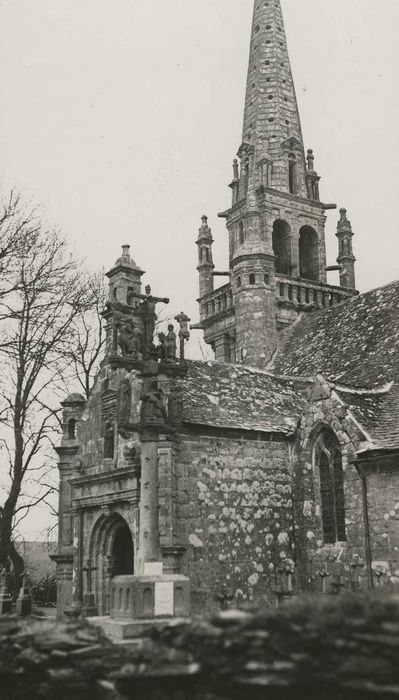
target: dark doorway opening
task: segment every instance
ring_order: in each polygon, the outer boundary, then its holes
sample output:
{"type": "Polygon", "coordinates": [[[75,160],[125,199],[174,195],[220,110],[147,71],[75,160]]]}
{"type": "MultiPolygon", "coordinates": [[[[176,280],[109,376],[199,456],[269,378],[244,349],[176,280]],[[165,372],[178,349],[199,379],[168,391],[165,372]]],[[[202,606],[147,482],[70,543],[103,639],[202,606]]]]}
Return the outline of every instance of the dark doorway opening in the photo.
{"type": "Polygon", "coordinates": [[[277,273],[289,275],[292,275],[291,260],[291,229],[288,223],[283,220],[275,220],[273,227],[272,241],[274,256],[275,254],[275,268],[277,273]]]}
{"type": "Polygon", "coordinates": [[[121,524],[115,535],[112,550],[112,554],[114,565],[114,576],[134,574],[134,555],[132,537],[129,529],[126,524],[121,524]]]}
{"type": "Polygon", "coordinates": [[[318,281],[320,277],[319,262],[319,240],[316,231],[310,226],[304,226],[300,229],[299,246],[300,272],[300,278],[318,281]]]}

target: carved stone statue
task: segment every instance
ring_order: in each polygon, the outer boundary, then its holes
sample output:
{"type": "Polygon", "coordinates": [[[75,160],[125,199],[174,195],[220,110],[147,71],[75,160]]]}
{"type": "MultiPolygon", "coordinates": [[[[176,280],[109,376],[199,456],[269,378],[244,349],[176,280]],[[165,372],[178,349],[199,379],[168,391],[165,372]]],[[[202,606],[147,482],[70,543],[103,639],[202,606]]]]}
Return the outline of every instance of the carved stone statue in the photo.
{"type": "Polygon", "coordinates": [[[163,393],[158,387],[157,381],[153,381],[150,385],[147,391],[142,394],[141,417],[141,423],[142,427],[160,426],[165,425],[167,418],[167,414],[163,399],[163,393]]]}
{"type": "Polygon", "coordinates": [[[130,356],[136,359],[142,359],[142,342],[143,340],[141,331],[134,323],[132,319],[128,318],[123,318],[117,322],[118,340],[118,344],[121,350],[123,356],[130,356]]]}
{"type": "Polygon", "coordinates": [[[165,333],[161,332],[158,335],[159,344],[156,349],[156,355],[157,359],[164,360],[168,359],[167,358],[167,342],[165,333]]]}
{"type": "Polygon", "coordinates": [[[169,323],[168,328],[168,333],[166,337],[166,359],[174,361],[176,360],[176,348],[177,350],[176,341],[176,334],[173,325],[169,323]]]}
{"type": "Polygon", "coordinates": [[[183,399],[182,390],[180,386],[174,386],[168,397],[168,416],[170,424],[176,426],[180,426],[182,422],[183,410],[183,399]]]}
{"type": "Polygon", "coordinates": [[[118,423],[128,423],[130,418],[131,402],[131,387],[130,383],[128,379],[124,379],[120,384],[119,390],[118,401],[118,423]]]}
{"type": "Polygon", "coordinates": [[[152,343],[154,334],[156,318],[155,308],[156,306],[157,298],[151,295],[151,289],[148,285],[145,289],[146,293],[146,297],[141,297],[142,301],[139,308],[144,323],[145,333],[145,344],[146,350],[152,343]]]}
{"type": "Polygon", "coordinates": [[[183,312],[179,312],[181,313],[174,317],[179,323],[179,334],[180,356],[180,362],[184,362],[184,343],[189,340],[190,336],[189,327],[189,323],[191,319],[183,312]]]}

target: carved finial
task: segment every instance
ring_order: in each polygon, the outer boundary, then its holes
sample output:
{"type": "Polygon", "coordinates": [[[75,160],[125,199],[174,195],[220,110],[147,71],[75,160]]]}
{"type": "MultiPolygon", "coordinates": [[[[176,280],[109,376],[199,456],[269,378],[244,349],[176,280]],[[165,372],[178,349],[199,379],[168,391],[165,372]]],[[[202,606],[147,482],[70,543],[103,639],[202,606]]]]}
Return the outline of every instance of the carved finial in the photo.
{"type": "Polygon", "coordinates": [[[235,158],[234,157],[233,164],[233,178],[234,180],[238,180],[239,178],[239,171],[238,160],[235,158]]]}
{"type": "Polygon", "coordinates": [[[308,149],[307,154],[307,156],[308,170],[313,171],[314,169],[314,154],[312,149],[308,149]]]}
{"type": "Polygon", "coordinates": [[[123,256],[130,257],[130,245],[123,245],[122,248],[122,252],[123,256]]]}
{"type": "Polygon", "coordinates": [[[338,222],[338,232],[342,231],[346,231],[350,232],[352,231],[351,226],[351,224],[347,217],[347,209],[345,208],[341,208],[340,211],[340,219],[338,222]]]}
{"type": "Polygon", "coordinates": [[[208,217],[205,215],[204,214],[201,218],[202,223],[202,227],[204,228],[208,227],[207,226],[208,217]]]}

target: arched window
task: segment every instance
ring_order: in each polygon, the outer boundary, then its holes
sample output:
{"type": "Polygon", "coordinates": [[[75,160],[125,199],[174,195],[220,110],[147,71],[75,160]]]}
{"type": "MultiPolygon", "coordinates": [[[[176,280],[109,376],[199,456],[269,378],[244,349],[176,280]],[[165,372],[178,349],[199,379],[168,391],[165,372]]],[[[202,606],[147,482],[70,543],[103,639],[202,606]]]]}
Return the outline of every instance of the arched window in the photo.
{"type": "Polygon", "coordinates": [[[237,277],[237,287],[241,287],[241,277],[237,277]]]}
{"type": "Polygon", "coordinates": [[[288,223],[283,220],[275,220],[273,227],[272,242],[274,254],[276,258],[275,262],[276,272],[283,274],[291,274],[291,229],[288,223]]]}
{"type": "Polygon", "coordinates": [[[243,244],[245,240],[244,225],[242,221],[240,221],[239,224],[239,244],[241,245],[243,244]]]}
{"type": "Polygon", "coordinates": [[[315,447],[315,465],[319,472],[321,511],[323,539],[326,544],[332,544],[339,542],[346,541],[345,514],[344,489],[342,456],[340,445],[334,433],[329,429],[325,427],[318,436],[315,447]]]}
{"type": "Polygon", "coordinates": [[[76,438],[76,420],[72,418],[68,422],[68,439],[73,440],[76,438]]]}
{"type": "Polygon", "coordinates": [[[304,226],[300,230],[299,243],[300,277],[311,280],[316,280],[317,282],[320,278],[319,265],[319,241],[317,233],[311,226],[304,226]]]}
{"type": "Polygon", "coordinates": [[[256,279],[254,272],[249,275],[249,284],[251,285],[255,285],[256,279]]]}

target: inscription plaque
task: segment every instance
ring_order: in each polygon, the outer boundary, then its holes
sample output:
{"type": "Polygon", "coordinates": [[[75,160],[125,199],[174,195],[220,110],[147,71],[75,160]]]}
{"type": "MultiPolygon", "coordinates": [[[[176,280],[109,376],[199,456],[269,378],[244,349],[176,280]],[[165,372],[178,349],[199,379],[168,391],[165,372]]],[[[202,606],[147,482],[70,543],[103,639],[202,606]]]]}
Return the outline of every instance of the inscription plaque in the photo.
{"type": "Polygon", "coordinates": [[[172,616],[174,613],[174,586],[173,581],[155,582],[155,601],[154,610],[155,616],[172,616]]]}

